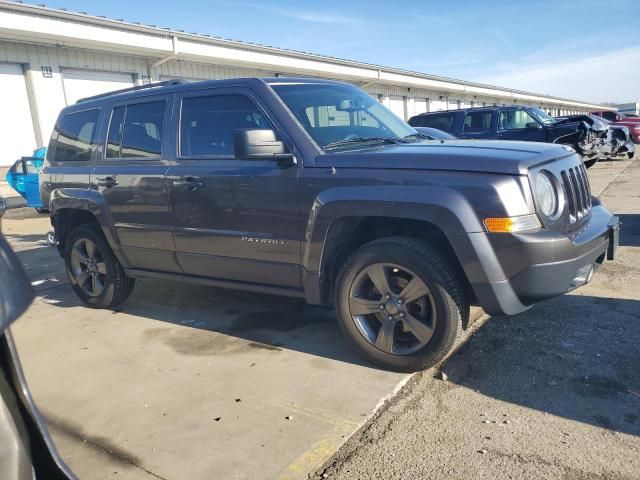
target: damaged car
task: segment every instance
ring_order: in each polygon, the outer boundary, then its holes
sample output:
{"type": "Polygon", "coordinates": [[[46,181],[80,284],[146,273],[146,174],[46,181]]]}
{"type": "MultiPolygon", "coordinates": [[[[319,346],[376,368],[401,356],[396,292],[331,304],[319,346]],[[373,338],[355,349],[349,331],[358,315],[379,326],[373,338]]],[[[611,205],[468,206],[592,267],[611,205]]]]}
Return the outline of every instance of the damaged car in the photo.
{"type": "Polygon", "coordinates": [[[490,139],[530,141],[562,144],[571,146],[580,155],[586,167],[591,167],[598,161],[599,151],[608,135],[608,128],[603,122],[587,115],[579,115],[564,119],[555,119],[538,107],[512,106],[504,106],[482,107],[447,111],[424,113],[412,117],[408,123],[414,127],[429,127],[442,130],[464,139],[490,139]]]}
{"type": "Polygon", "coordinates": [[[598,150],[598,160],[632,159],[635,154],[635,147],[631,133],[628,127],[624,125],[615,124],[604,118],[603,118],[591,114],[587,115],[581,115],[554,117],[559,121],[576,121],[585,116],[590,117],[596,123],[602,123],[600,129],[607,128],[607,136],[601,139],[601,144],[598,150]]]}

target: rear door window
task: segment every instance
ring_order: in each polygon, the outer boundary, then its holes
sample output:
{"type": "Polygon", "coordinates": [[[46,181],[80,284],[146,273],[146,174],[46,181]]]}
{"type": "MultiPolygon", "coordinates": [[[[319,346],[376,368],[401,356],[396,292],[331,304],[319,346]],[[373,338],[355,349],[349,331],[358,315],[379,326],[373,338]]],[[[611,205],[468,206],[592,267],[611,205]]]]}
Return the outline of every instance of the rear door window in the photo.
{"type": "Polygon", "coordinates": [[[163,100],[129,105],[115,108],[112,113],[107,137],[106,158],[158,158],[161,154],[163,125],[166,102],[163,100]]]}
{"type": "Polygon", "coordinates": [[[449,132],[452,130],[453,125],[455,118],[456,112],[447,113],[428,115],[420,116],[416,117],[412,123],[414,127],[415,126],[426,127],[430,127],[449,132]]]}
{"type": "Polygon", "coordinates": [[[463,130],[468,133],[479,132],[484,132],[490,130],[491,127],[492,113],[491,111],[474,111],[468,112],[465,116],[463,130]]]}
{"type": "Polygon", "coordinates": [[[61,120],[58,127],[54,158],[54,162],[73,161],[90,161],[92,149],[95,143],[96,127],[99,116],[99,109],[92,109],[64,115],[61,120]]]}

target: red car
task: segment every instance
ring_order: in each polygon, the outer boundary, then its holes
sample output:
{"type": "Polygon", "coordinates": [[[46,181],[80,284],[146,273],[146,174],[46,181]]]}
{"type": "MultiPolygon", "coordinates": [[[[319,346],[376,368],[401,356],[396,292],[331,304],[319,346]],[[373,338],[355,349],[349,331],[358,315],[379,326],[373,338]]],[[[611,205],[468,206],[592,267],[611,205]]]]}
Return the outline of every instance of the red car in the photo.
{"type": "Polygon", "coordinates": [[[623,125],[628,127],[632,139],[634,143],[640,143],[640,117],[630,117],[616,111],[601,111],[597,112],[591,112],[591,114],[601,117],[611,122],[616,125],[623,125]]]}

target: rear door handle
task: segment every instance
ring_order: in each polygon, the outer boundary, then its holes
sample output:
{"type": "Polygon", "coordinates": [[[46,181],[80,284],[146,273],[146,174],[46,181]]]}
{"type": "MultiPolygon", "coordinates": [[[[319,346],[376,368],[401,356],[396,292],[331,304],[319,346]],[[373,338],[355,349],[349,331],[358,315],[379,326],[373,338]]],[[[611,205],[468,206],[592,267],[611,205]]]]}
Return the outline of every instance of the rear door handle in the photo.
{"type": "Polygon", "coordinates": [[[108,188],[118,185],[119,181],[114,178],[109,176],[107,177],[96,178],[97,184],[98,186],[102,186],[108,188]]]}
{"type": "Polygon", "coordinates": [[[194,177],[186,177],[186,178],[173,181],[173,186],[180,188],[185,188],[190,191],[193,191],[204,186],[203,182],[194,177]]]}

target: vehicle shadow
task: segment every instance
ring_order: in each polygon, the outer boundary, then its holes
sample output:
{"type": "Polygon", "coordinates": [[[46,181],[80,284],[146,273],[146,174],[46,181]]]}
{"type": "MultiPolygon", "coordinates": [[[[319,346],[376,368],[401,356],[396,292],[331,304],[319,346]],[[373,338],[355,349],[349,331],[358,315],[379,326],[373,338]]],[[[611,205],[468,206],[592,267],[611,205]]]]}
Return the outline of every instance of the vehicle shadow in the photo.
{"type": "MultiPolygon", "coordinates": [[[[222,350],[240,348],[239,342],[246,348],[276,351],[288,349],[362,366],[374,367],[359,356],[342,335],[333,310],[329,308],[309,305],[300,299],[248,292],[209,287],[165,280],[139,279],[130,298],[112,311],[170,324],[221,334],[217,337],[184,330],[178,334],[158,335],[158,325],[149,326],[149,337],[158,337],[179,354],[192,355],[216,354],[216,345],[222,350]]],[[[56,308],[70,308],[82,306],[68,283],[63,264],[55,248],[35,248],[16,252],[33,281],[37,281],[36,294],[43,301],[56,308]]]]}
{"type": "Polygon", "coordinates": [[[620,219],[621,224],[620,237],[620,246],[633,246],[635,247],[640,246],[640,214],[616,214],[620,219]]]}
{"type": "Polygon", "coordinates": [[[442,368],[451,382],[474,390],[486,396],[569,419],[616,431],[640,436],[640,300],[606,298],[576,295],[566,295],[535,306],[525,313],[511,317],[494,317],[467,342],[442,368]]]}

